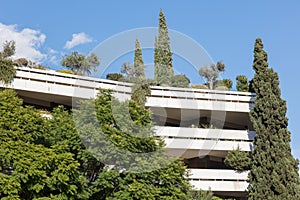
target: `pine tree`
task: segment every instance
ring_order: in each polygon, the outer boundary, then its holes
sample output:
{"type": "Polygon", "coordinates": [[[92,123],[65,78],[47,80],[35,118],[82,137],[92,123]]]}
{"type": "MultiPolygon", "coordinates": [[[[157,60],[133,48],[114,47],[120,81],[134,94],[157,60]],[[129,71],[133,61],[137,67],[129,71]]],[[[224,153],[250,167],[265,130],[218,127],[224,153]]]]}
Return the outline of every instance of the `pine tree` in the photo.
{"type": "Polygon", "coordinates": [[[160,10],[159,17],[159,21],[158,36],[155,40],[154,64],[155,66],[154,78],[158,85],[167,85],[167,86],[171,84],[171,80],[174,75],[174,72],[172,64],[172,53],[170,49],[170,39],[168,35],[168,30],[166,22],[165,16],[162,10],[160,10]]]}
{"type": "Polygon", "coordinates": [[[262,39],[256,39],[254,50],[254,57],[253,68],[256,72],[253,81],[253,87],[256,94],[254,108],[250,111],[250,116],[256,135],[254,142],[254,146],[251,171],[249,177],[250,179],[249,200],[268,199],[272,199],[289,200],[300,199],[299,188],[298,160],[294,159],[291,153],[290,141],[290,133],[287,128],[288,120],[285,115],[287,110],[285,101],[281,99],[281,92],[279,86],[279,80],[278,75],[272,68],[268,68],[267,54],[263,49],[262,39]]]}
{"type": "Polygon", "coordinates": [[[135,47],[134,62],[134,66],[135,76],[139,78],[141,78],[145,77],[144,64],[144,62],[142,56],[142,51],[139,40],[137,38],[135,42],[135,47]]]}

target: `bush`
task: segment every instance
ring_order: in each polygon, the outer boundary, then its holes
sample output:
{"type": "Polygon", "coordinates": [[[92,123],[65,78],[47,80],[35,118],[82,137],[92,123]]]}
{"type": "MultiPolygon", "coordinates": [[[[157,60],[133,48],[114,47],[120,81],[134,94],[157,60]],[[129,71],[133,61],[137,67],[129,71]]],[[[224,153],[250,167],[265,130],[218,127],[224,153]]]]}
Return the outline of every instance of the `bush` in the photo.
{"type": "Polygon", "coordinates": [[[172,77],[171,82],[171,86],[176,87],[188,87],[190,82],[190,79],[184,75],[182,74],[178,74],[180,75],[176,75],[172,77]]]}
{"type": "Polygon", "coordinates": [[[56,70],[56,72],[68,74],[73,74],[73,75],[76,73],[70,70],[56,70]]]}
{"type": "Polygon", "coordinates": [[[110,80],[119,81],[123,79],[125,77],[121,74],[117,73],[110,73],[106,75],[106,79],[110,80]]]}
{"type": "Polygon", "coordinates": [[[203,190],[194,190],[189,192],[189,199],[192,200],[222,200],[221,198],[214,196],[213,192],[211,190],[207,191],[203,190]]]}
{"type": "Polygon", "coordinates": [[[189,87],[196,89],[208,89],[208,87],[206,85],[202,84],[193,84],[189,87]]]}
{"type": "Polygon", "coordinates": [[[43,70],[47,70],[47,67],[43,66],[39,64],[37,65],[32,66],[32,68],[37,69],[43,70]]]}
{"type": "Polygon", "coordinates": [[[215,81],[214,85],[214,89],[216,90],[220,90],[229,91],[232,87],[232,80],[228,79],[222,79],[224,80],[219,80],[215,81]]]}
{"type": "Polygon", "coordinates": [[[20,59],[16,59],[14,62],[16,66],[21,67],[23,66],[26,67],[28,66],[29,62],[27,59],[23,58],[18,58],[20,59]]]}
{"type": "Polygon", "coordinates": [[[244,92],[248,92],[249,90],[249,86],[247,77],[243,75],[240,75],[236,77],[236,87],[237,91],[244,92]]]}
{"type": "Polygon", "coordinates": [[[247,152],[241,151],[239,147],[235,150],[229,151],[227,156],[226,157],[224,161],[225,164],[230,167],[239,172],[243,172],[243,171],[251,169],[250,168],[251,162],[251,158],[249,157],[249,153],[247,152]]]}

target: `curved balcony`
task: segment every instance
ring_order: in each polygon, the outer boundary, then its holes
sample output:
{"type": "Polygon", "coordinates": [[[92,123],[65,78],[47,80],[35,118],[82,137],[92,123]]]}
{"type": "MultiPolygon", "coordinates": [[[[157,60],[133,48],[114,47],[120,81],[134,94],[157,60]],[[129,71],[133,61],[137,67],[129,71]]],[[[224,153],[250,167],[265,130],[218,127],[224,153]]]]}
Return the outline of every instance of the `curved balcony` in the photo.
{"type": "MultiPolygon", "coordinates": [[[[33,99],[43,101],[48,100],[58,104],[72,105],[72,97],[85,99],[94,98],[97,94],[99,88],[111,89],[115,92],[114,95],[121,100],[125,100],[130,98],[132,84],[128,83],[108,80],[74,75],[60,73],[50,70],[42,70],[20,67],[22,68],[17,68],[17,73],[13,83],[9,86],[1,86],[14,88],[19,94],[19,95],[28,99],[33,99]]],[[[196,109],[228,111],[248,112],[252,105],[254,96],[252,93],[248,93],[225,91],[206,90],[186,88],[163,87],[153,86],[151,89],[151,93],[146,104],[147,107],[162,107],[196,109]]]]}

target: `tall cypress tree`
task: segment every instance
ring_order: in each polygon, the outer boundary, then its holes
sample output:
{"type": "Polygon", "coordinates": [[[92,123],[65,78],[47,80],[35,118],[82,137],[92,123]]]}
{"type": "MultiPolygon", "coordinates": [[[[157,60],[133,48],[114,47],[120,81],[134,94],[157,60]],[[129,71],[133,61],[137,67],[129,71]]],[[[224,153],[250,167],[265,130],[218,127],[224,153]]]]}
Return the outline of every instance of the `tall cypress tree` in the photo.
{"type": "Polygon", "coordinates": [[[135,76],[140,78],[145,77],[144,64],[144,62],[142,56],[142,51],[139,40],[137,38],[135,42],[135,47],[134,62],[134,66],[135,76]]]}
{"type": "Polygon", "coordinates": [[[250,179],[249,200],[268,199],[293,200],[300,199],[299,188],[298,160],[294,159],[291,153],[290,140],[290,133],[287,128],[288,120],[286,117],[286,102],[281,97],[281,92],[279,86],[279,80],[278,75],[272,68],[268,68],[267,54],[263,49],[262,39],[256,39],[254,50],[254,57],[253,68],[255,71],[253,82],[253,87],[256,94],[254,107],[250,113],[250,117],[256,132],[256,136],[254,142],[254,146],[251,171],[249,177],[250,179]]]}
{"type": "Polygon", "coordinates": [[[172,53],[170,49],[170,39],[168,34],[168,30],[166,22],[165,16],[162,10],[160,10],[159,17],[159,21],[158,36],[155,40],[154,64],[155,66],[154,78],[158,85],[169,85],[171,84],[171,80],[174,75],[174,71],[172,65],[172,53]]]}

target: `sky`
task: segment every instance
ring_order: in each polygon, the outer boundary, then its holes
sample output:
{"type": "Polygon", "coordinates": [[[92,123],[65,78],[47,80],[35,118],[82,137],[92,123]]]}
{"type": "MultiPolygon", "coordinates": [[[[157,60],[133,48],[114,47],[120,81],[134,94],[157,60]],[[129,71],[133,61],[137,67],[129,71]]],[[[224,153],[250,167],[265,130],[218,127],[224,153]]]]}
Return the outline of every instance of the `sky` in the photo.
{"type": "MultiPolygon", "coordinates": [[[[16,57],[24,57],[54,69],[62,69],[60,62],[63,55],[69,54],[74,51],[87,54],[94,50],[97,46],[112,37],[129,30],[148,27],[157,27],[159,10],[162,9],[166,17],[168,28],[183,34],[201,46],[213,61],[222,61],[226,66],[226,71],[222,74],[222,78],[230,78],[234,82],[237,75],[246,75],[251,79],[254,73],[252,69],[254,39],[259,37],[263,39],[264,46],[269,56],[269,65],[279,74],[282,97],[287,101],[289,124],[289,129],[292,134],[292,153],[300,160],[300,107],[298,103],[300,96],[300,90],[297,83],[300,70],[299,62],[300,52],[300,1],[296,0],[284,1],[259,0],[245,1],[229,0],[225,1],[209,0],[192,0],[186,1],[172,0],[154,0],[150,1],[116,0],[105,1],[93,0],[86,1],[78,0],[57,0],[47,1],[29,0],[25,1],[11,0],[1,0],[0,17],[0,44],[7,40],[16,40],[16,57]]],[[[193,75],[190,69],[190,63],[175,55],[173,64],[176,72],[193,75]]],[[[119,72],[122,62],[133,61],[132,54],[122,55],[111,64],[110,72],[119,72]]],[[[144,50],[144,63],[153,63],[153,51],[144,50]]],[[[192,83],[203,82],[200,77],[198,81],[195,75],[192,79],[192,83]]],[[[105,56],[99,55],[101,61],[105,61],[105,56]]],[[[131,49],[135,48],[133,40],[131,49]]],[[[187,50],[187,54],[194,52],[187,50]]]]}

